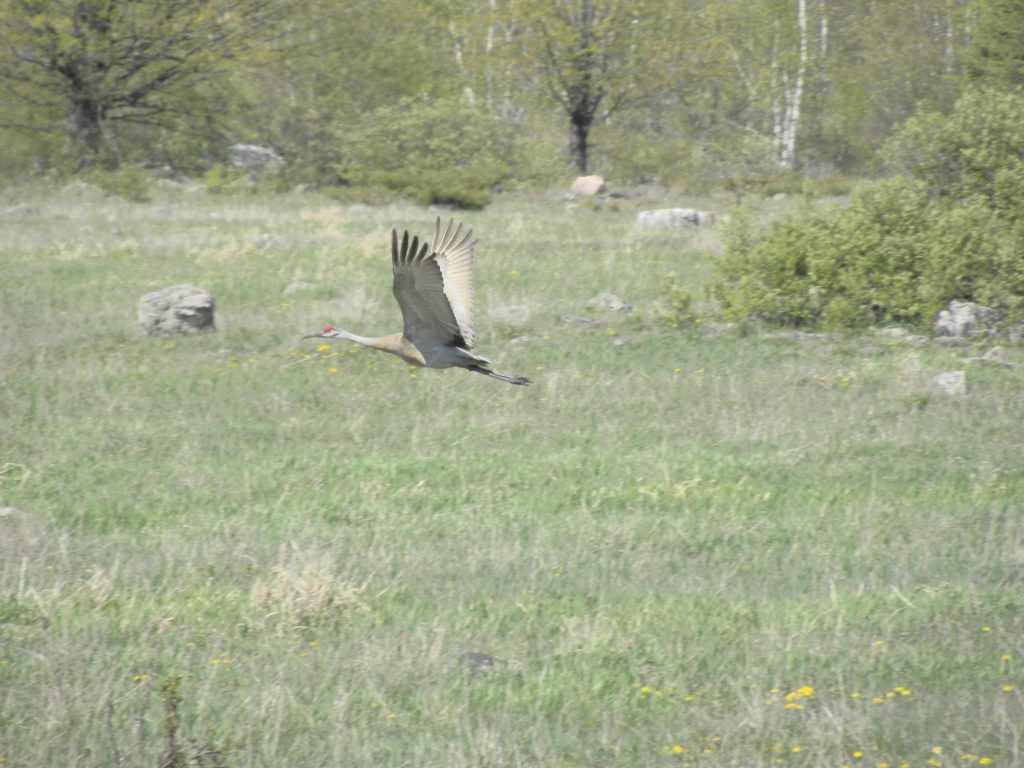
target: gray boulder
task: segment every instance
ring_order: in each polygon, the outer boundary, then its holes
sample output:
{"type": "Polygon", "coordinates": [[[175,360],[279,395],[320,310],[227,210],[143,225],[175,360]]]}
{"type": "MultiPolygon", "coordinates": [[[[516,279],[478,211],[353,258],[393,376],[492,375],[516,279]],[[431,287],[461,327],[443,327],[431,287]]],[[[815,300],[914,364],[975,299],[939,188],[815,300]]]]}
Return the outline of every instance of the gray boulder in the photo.
{"type": "Polygon", "coordinates": [[[573,196],[580,197],[592,197],[607,191],[607,186],[605,180],[599,175],[580,176],[571,184],[570,191],[573,196]]]}
{"type": "Polygon", "coordinates": [[[272,149],[258,145],[248,144],[235,144],[228,148],[228,159],[233,166],[247,169],[252,181],[258,181],[265,171],[276,170],[284,165],[284,159],[272,149]]]}
{"type": "Polygon", "coordinates": [[[305,281],[296,281],[289,284],[283,289],[282,294],[285,297],[300,293],[304,293],[312,290],[316,287],[312,283],[305,281]]]}
{"type": "Polygon", "coordinates": [[[7,219],[30,215],[34,215],[40,212],[37,206],[25,203],[23,203],[0,210],[0,219],[7,219]]]}
{"type": "Polygon", "coordinates": [[[632,306],[627,304],[614,294],[608,293],[601,293],[587,301],[587,306],[591,308],[614,312],[628,312],[632,310],[632,306]]]}
{"type": "Polygon", "coordinates": [[[952,300],[946,308],[940,311],[934,323],[934,330],[937,336],[966,337],[995,335],[1001,317],[1000,313],[996,310],[974,302],[959,300],[952,300]]]}
{"type": "Polygon", "coordinates": [[[933,378],[932,383],[933,388],[938,392],[950,396],[957,396],[965,394],[967,389],[966,376],[965,371],[961,370],[947,371],[939,374],[933,378]]]}
{"type": "Polygon", "coordinates": [[[638,212],[636,221],[637,225],[647,228],[656,229],[673,229],[710,224],[715,216],[708,212],[702,212],[692,208],[672,208],[670,209],[660,209],[638,212]]]}
{"type": "Polygon", "coordinates": [[[203,289],[189,285],[177,285],[165,289],[147,294],[141,298],[138,308],[138,320],[144,331],[151,335],[193,333],[214,329],[214,297],[203,289]]]}
{"type": "Polygon", "coordinates": [[[490,311],[490,318],[495,324],[512,327],[519,327],[527,325],[530,318],[531,312],[529,307],[525,305],[505,305],[507,306],[496,307],[490,311]]]}

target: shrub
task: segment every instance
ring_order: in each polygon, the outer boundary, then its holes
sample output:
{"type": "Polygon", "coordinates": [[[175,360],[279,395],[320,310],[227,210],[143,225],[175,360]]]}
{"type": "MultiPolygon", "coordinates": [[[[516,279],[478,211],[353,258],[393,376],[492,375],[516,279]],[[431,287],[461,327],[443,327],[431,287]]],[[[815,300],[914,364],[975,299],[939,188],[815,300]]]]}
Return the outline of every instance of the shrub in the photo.
{"type": "Polygon", "coordinates": [[[1024,159],[1024,97],[990,92],[966,94],[949,116],[921,112],[899,129],[885,149],[886,158],[907,175],[857,186],[847,206],[806,210],[759,233],[750,216],[740,216],[726,232],[724,252],[714,260],[710,291],[728,318],[735,320],[756,319],[775,323],[843,327],[889,322],[917,324],[928,321],[953,298],[974,300],[1004,310],[1007,321],[1016,321],[1024,312],[1024,159]]]}
{"type": "Polygon", "coordinates": [[[661,290],[666,306],[665,323],[669,328],[678,329],[691,326],[698,320],[693,304],[693,297],[688,287],[673,272],[663,277],[661,290]]]}
{"type": "MultiPolygon", "coordinates": [[[[881,152],[882,159],[891,169],[925,183],[933,196],[962,200],[980,196],[993,206],[1008,212],[1007,201],[1000,200],[1009,179],[1024,179],[1024,95],[981,89],[966,92],[948,115],[922,110],[906,121],[885,144],[881,152]]],[[[1018,190],[1022,187],[1017,183],[1009,185],[1018,190]]],[[[1014,216],[1022,216],[1024,212],[1017,211],[1014,216]]]]}
{"type": "Polygon", "coordinates": [[[443,204],[467,208],[483,208],[490,200],[493,189],[510,174],[516,160],[513,138],[498,121],[466,101],[458,98],[441,99],[409,98],[375,111],[339,139],[345,159],[338,168],[341,177],[358,186],[383,187],[424,204],[443,204]]]}
{"type": "Polygon", "coordinates": [[[727,231],[724,252],[715,259],[711,291],[727,317],[734,320],[756,319],[779,324],[846,327],[889,322],[917,324],[929,320],[952,298],[970,299],[1016,313],[1024,296],[1024,268],[1019,257],[1021,239],[1011,226],[977,198],[963,203],[931,200],[925,183],[900,177],[859,186],[848,206],[806,212],[773,225],[767,234],[757,234],[749,217],[742,217],[727,231]]]}
{"type": "Polygon", "coordinates": [[[115,170],[110,170],[95,168],[80,175],[82,179],[103,189],[107,194],[119,197],[132,202],[145,202],[149,200],[151,188],[153,183],[153,176],[147,169],[136,165],[122,165],[115,170]]]}
{"type": "Polygon", "coordinates": [[[219,164],[215,164],[206,171],[202,178],[202,182],[208,193],[215,194],[225,194],[243,189],[250,189],[254,186],[250,182],[247,169],[219,164]]]}

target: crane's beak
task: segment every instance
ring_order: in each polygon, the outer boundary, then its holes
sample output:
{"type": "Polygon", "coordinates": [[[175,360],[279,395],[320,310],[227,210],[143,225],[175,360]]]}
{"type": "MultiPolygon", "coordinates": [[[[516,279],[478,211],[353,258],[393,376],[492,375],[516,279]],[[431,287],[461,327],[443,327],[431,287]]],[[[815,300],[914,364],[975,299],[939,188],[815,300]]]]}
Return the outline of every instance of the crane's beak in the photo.
{"type": "Polygon", "coordinates": [[[318,334],[313,334],[305,335],[302,337],[303,339],[318,338],[323,338],[323,334],[321,333],[316,333],[318,334]]]}

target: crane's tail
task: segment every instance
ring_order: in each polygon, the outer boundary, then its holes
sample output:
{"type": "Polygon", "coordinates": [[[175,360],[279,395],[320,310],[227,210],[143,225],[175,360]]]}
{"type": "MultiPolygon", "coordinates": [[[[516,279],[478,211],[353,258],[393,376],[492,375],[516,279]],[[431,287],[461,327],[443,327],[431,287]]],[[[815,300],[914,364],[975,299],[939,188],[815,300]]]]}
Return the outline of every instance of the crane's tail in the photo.
{"type": "Polygon", "coordinates": [[[479,365],[472,365],[465,367],[469,370],[515,385],[528,385],[532,383],[529,379],[521,376],[512,376],[501,374],[479,365]]]}

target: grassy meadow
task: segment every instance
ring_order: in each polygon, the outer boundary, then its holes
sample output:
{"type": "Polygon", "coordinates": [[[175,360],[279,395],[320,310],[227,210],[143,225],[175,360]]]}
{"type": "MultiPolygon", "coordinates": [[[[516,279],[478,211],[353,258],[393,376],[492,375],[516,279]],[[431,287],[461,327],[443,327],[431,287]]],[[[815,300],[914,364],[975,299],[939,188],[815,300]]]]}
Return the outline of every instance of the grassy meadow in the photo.
{"type": "MultiPolygon", "coordinates": [[[[390,295],[390,227],[430,235],[436,211],[411,206],[350,206],[311,194],[229,197],[162,189],[148,203],[128,203],[77,184],[64,190],[23,189],[0,192],[0,208],[24,205],[0,222],[0,762],[12,766],[427,766],[441,768],[527,766],[1021,766],[1024,751],[1024,350],[1005,350],[1015,368],[978,362],[988,343],[955,348],[874,333],[802,338],[717,328],[710,313],[696,327],[672,330],[662,320],[667,273],[699,290],[719,238],[715,228],[657,233],[634,228],[635,210],[667,201],[626,200],[606,209],[514,196],[460,217],[477,232],[477,347],[500,371],[534,378],[533,387],[515,387],[463,371],[415,370],[377,351],[300,339],[329,322],[369,336],[400,330],[400,314],[390,295]],[[147,338],[134,317],[141,294],[178,283],[202,285],[217,297],[217,332],[193,337],[147,338]],[[932,378],[946,370],[966,370],[968,392],[952,398],[932,390],[932,378]],[[586,305],[599,292],[614,292],[634,308],[616,314],[586,305]],[[284,297],[295,280],[313,287],[284,297]]],[[[766,219],[789,202],[762,205],[766,219]]]]}

